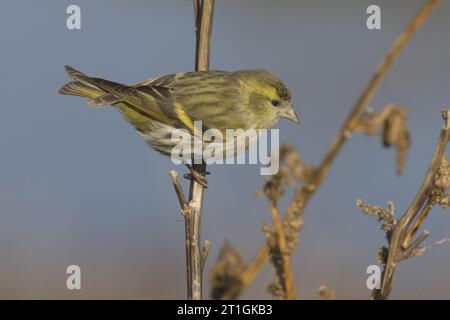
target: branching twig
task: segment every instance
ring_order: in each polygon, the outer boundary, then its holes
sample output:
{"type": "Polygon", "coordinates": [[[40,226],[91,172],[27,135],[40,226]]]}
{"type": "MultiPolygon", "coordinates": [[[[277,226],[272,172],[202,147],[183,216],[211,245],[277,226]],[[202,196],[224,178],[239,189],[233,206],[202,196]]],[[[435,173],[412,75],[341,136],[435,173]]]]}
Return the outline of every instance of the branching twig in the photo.
{"type": "Polygon", "coordinates": [[[414,199],[402,217],[397,222],[394,215],[394,222],[387,230],[388,248],[382,249],[383,255],[381,260],[384,262],[384,269],[382,275],[380,289],[375,289],[372,295],[372,299],[387,299],[391,291],[393,278],[396,268],[401,261],[420,254],[426,249],[420,246],[430,233],[426,230],[414,240],[413,239],[417,231],[422,225],[435,202],[432,201],[433,195],[433,191],[440,186],[436,185],[437,178],[440,178],[438,173],[441,167],[446,164],[446,159],[444,153],[450,137],[450,110],[443,111],[445,122],[443,127],[428,170],[420,188],[414,199]]]}
{"type": "MultiPolygon", "coordinates": [[[[429,0],[407,26],[404,30],[397,38],[375,72],[351,111],[340,130],[332,142],[321,163],[317,168],[311,178],[307,181],[303,187],[299,187],[296,191],[293,199],[286,211],[295,213],[298,217],[302,215],[305,208],[309,201],[323,182],[330,169],[331,165],[347,140],[351,136],[353,123],[368,106],[372,100],[376,91],[380,86],[387,73],[405,46],[409,41],[415,32],[425,21],[439,2],[439,0],[429,0]]],[[[251,260],[248,266],[252,266],[251,270],[251,274],[245,273],[247,281],[252,280],[261,269],[269,257],[269,249],[261,248],[256,256],[258,259],[258,264],[251,260]]],[[[231,290],[237,290],[234,286],[231,290]]],[[[266,243],[263,247],[267,247],[266,243]]]]}
{"type": "MultiPolygon", "coordinates": [[[[171,173],[173,183],[180,203],[183,216],[185,220],[186,254],[187,285],[188,299],[197,300],[202,299],[202,273],[204,264],[207,257],[210,245],[210,241],[205,241],[203,248],[201,246],[201,222],[204,187],[195,180],[191,178],[189,197],[189,201],[186,200],[176,174],[173,170],[171,173]]],[[[196,38],[196,54],[195,67],[196,71],[207,71],[209,67],[210,47],[210,40],[212,31],[212,27],[214,0],[193,0],[196,38]]],[[[194,170],[202,175],[206,174],[206,164],[193,164],[194,170]]]]}

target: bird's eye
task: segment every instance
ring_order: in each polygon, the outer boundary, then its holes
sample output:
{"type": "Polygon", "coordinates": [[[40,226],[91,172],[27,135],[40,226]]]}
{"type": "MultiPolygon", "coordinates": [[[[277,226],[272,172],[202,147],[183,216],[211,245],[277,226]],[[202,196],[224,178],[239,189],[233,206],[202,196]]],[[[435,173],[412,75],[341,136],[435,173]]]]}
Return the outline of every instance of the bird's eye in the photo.
{"type": "Polygon", "coordinates": [[[279,100],[272,100],[272,102],[271,102],[274,107],[280,106],[278,105],[280,104],[279,100]]]}

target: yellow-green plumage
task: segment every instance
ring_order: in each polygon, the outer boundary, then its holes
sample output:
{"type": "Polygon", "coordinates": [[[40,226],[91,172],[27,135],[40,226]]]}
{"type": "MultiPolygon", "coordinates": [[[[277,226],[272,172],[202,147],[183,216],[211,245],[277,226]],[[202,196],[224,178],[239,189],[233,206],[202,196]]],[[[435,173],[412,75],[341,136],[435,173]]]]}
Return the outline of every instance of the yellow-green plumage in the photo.
{"type": "Polygon", "coordinates": [[[111,105],[121,113],[144,137],[149,145],[161,153],[169,155],[175,142],[171,140],[171,134],[174,129],[185,129],[193,133],[195,121],[202,121],[203,129],[217,129],[225,135],[225,129],[260,129],[273,127],[280,118],[284,117],[298,122],[291,103],[291,95],[288,89],[280,79],[263,70],[247,70],[234,72],[216,71],[178,73],[126,85],[88,76],[70,67],[65,67],[72,81],[62,87],[59,92],[63,94],[81,96],[90,99],[88,104],[94,107],[101,107],[107,105],[111,105]]]}

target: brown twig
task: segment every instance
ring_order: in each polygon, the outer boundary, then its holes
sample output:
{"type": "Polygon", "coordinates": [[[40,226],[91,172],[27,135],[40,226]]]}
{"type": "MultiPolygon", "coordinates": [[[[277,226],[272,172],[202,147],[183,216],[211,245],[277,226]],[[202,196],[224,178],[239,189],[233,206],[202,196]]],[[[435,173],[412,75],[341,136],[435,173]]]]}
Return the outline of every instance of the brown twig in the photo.
{"type": "Polygon", "coordinates": [[[214,0],[202,0],[200,3],[200,0],[194,0],[194,8],[196,31],[197,36],[196,47],[196,71],[206,71],[209,69],[210,53],[211,42],[212,26],[214,10],[214,0]]]}
{"type": "MultiPolygon", "coordinates": [[[[189,204],[192,210],[191,234],[187,235],[191,242],[192,248],[190,258],[190,265],[192,277],[192,294],[191,299],[196,300],[202,299],[202,272],[205,261],[202,261],[202,258],[206,258],[209,246],[204,251],[201,247],[201,222],[203,199],[204,191],[204,187],[192,178],[190,185],[189,200],[189,204]],[[205,254],[201,254],[202,250],[205,254]]],[[[207,71],[209,68],[210,46],[210,40],[212,32],[212,28],[214,0],[197,0],[197,5],[193,8],[197,8],[195,20],[197,25],[196,29],[196,71],[207,71]]],[[[194,169],[201,174],[206,175],[206,164],[203,163],[199,165],[194,164],[194,169]]]]}
{"type": "Polygon", "coordinates": [[[191,246],[188,236],[191,232],[191,210],[189,204],[188,204],[181,185],[178,178],[178,173],[173,169],[170,173],[171,179],[180,204],[181,212],[185,222],[185,227],[186,243],[185,241],[186,249],[186,270],[187,292],[188,298],[192,297],[191,262],[190,264],[191,250],[191,246]]]}
{"type": "Polygon", "coordinates": [[[429,234],[427,230],[410,243],[414,235],[423,223],[430,210],[429,205],[429,201],[432,191],[435,187],[435,177],[442,163],[442,161],[450,136],[450,110],[443,111],[445,123],[441,131],[430,165],[420,188],[411,204],[404,214],[397,222],[388,233],[388,241],[389,245],[387,257],[382,275],[380,289],[375,289],[372,296],[375,299],[387,299],[391,291],[393,278],[397,265],[402,261],[415,255],[415,251],[420,250],[419,247],[429,234]]]}
{"type": "Polygon", "coordinates": [[[188,214],[189,207],[183,190],[178,178],[178,173],[174,170],[170,171],[170,173],[173,185],[179,201],[183,215],[183,216],[187,214],[188,214]]]}
{"type": "MultiPolygon", "coordinates": [[[[204,187],[194,179],[191,179],[189,191],[189,200],[187,201],[175,171],[170,173],[181,208],[185,223],[186,257],[187,298],[191,300],[198,300],[202,299],[202,282],[203,268],[209,251],[210,245],[210,241],[205,241],[203,247],[201,245],[201,221],[204,191],[204,187]]],[[[196,50],[195,71],[207,71],[209,67],[210,47],[210,41],[212,30],[214,0],[193,0],[196,38],[196,50]]],[[[206,175],[206,163],[192,165],[197,174],[206,175]]]]}
{"type": "MultiPolygon", "coordinates": [[[[417,29],[419,29],[440,1],[438,0],[429,0],[407,26],[397,38],[375,72],[351,111],[340,130],[337,134],[332,142],[321,163],[317,168],[309,181],[302,187],[297,189],[293,199],[287,210],[295,211],[297,215],[302,215],[305,208],[309,201],[323,182],[329,171],[331,165],[347,140],[350,136],[352,123],[371,102],[377,89],[379,88],[387,73],[405,46],[409,41],[417,29]]],[[[252,260],[247,266],[253,266],[251,270],[253,274],[246,274],[247,279],[253,279],[267,261],[269,257],[269,250],[261,248],[257,257],[259,263],[255,264],[252,260]]],[[[265,248],[268,245],[264,244],[265,248]]]]}

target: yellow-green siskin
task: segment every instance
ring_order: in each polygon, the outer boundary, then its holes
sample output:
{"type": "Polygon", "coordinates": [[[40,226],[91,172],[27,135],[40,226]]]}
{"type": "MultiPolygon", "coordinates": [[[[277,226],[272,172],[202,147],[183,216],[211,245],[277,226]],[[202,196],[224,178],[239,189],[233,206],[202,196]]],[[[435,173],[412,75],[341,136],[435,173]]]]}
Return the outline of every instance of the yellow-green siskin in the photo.
{"type": "Polygon", "coordinates": [[[172,132],[176,129],[185,129],[190,132],[194,132],[194,121],[202,121],[202,130],[217,129],[225,136],[225,129],[264,129],[273,127],[279,119],[283,117],[298,123],[298,118],[293,109],[291,101],[292,97],[288,87],[278,78],[265,70],[246,70],[233,72],[217,71],[195,72],[180,73],[158,77],[129,85],[126,85],[88,76],[66,65],[65,69],[72,80],[58,91],[62,94],[79,96],[89,98],[89,105],[95,107],[111,105],[121,113],[143,136],[148,144],[156,150],[169,156],[176,142],[171,139],[172,132]]]}

